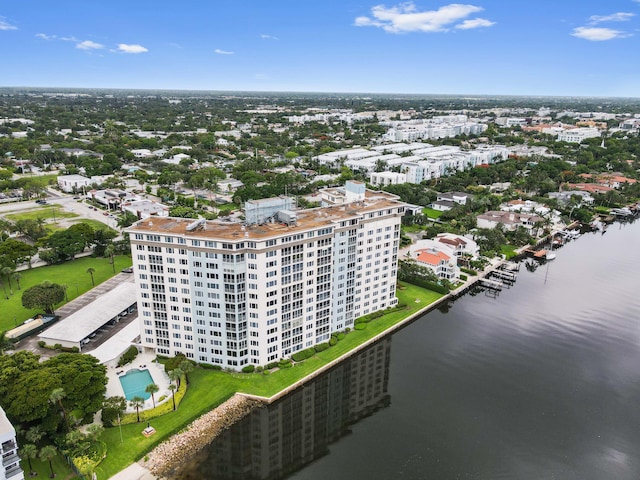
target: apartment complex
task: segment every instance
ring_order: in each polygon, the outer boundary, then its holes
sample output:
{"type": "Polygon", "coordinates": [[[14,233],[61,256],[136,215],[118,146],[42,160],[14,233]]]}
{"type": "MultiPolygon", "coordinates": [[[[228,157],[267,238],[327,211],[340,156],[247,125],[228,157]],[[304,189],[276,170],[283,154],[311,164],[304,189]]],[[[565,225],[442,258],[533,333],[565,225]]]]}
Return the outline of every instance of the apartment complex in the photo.
{"type": "Polygon", "coordinates": [[[0,407],[0,441],[2,457],[2,466],[0,469],[0,480],[24,480],[24,474],[20,466],[20,459],[18,455],[18,448],[16,440],[16,433],[14,428],[6,416],[4,410],[0,407]]]}
{"type": "Polygon", "coordinates": [[[261,365],[290,356],[295,352],[329,340],[331,333],[353,327],[355,318],[396,305],[397,252],[400,238],[400,221],[406,206],[393,194],[366,190],[361,182],[347,182],[346,187],[323,190],[323,207],[294,211],[292,199],[286,197],[246,202],[244,222],[212,221],[157,217],[143,220],[129,228],[137,289],[142,346],[159,354],[172,356],[181,353],[196,361],[238,370],[248,364],[261,365]]]}

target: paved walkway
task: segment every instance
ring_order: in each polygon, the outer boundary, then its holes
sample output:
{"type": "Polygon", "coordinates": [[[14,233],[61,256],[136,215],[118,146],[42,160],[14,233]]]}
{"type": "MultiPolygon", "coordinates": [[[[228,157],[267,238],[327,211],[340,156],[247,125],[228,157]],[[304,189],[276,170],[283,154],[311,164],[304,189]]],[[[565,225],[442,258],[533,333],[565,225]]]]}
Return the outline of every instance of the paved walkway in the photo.
{"type": "Polygon", "coordinates": [[[156,480],[156,477],[148,470],[137,463],[134,463],[129,466],[123,470],[111,477],[111,480],[156,480]]]}

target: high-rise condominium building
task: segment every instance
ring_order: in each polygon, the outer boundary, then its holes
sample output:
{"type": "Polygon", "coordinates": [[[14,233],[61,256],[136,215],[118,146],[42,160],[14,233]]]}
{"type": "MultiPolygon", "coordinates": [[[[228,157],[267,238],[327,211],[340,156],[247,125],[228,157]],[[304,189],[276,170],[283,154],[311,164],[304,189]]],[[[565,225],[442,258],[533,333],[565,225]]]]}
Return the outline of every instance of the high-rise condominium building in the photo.
{"type": "Polygon", "coordinates": [[[20,466],[20,459],[18,455],[18,448],[16,440],[16,433],[14,428],[6,416],[4,410],[0,407],[0,443],[2,455],[2,465],[0,469],[0,480],[24,480],[24,474],[20,466]]]}
{"type": "Polygon", "coordinates": [[[143,220],[129,228],[137,291],[142,346],[158,354],[171,356],[181,353],[196,361],[238,370],[248,364],[261,365],[290,356],[295,352],[329,340],[332,333],[352,328],[357,317],[394,306],[401,217],[406,206],[395,195],[367,190],[360,182],[347,182],[345,187],[322,190],[323,207],[294,211],[292,198],[282,197],[246,202],[243,221],[212,221],[154,217],[143,220]]]}

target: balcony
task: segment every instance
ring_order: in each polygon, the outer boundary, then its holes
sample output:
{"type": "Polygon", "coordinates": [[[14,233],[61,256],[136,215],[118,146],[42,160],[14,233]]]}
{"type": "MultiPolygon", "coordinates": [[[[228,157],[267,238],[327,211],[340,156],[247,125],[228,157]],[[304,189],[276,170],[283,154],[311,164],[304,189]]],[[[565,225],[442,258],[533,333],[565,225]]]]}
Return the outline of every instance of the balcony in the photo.
{"type": "Polygon", "coordinates": [[[20,459],[16,452],[11,454],[6,455],[8,456],[3,456],[2,461],[3,468],[14,463],[16,463],[20,461],[20,459]]]}
{"type": "Polygon", "coordinates": [[[17,446],[15,442],[13,441],[7,441],[2,444],[2,453],[6,453],[12,450],[18,449],[17,448],[17,446]]]}
{"type": "Polygon", "coordinates": [[[19,465],[16,465],[16,466],[6,470],[5,475],[6,479],[9,479],[19,475],[23,475],[23,472],[19,465]]]}

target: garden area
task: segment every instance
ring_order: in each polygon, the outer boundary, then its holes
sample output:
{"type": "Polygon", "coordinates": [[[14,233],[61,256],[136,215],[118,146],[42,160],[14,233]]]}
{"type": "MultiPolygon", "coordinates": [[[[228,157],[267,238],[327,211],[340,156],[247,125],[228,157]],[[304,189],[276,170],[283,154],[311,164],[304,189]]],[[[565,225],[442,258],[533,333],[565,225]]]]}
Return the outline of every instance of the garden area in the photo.
{"type": "Polygon", "coordinates": [[[157,433],[149,437],[142,436],[144,422],[125,425],[106,429],[101,438],[107,445],[107,457],[98,467],[96,471],[99,479],[106,479],[142,457],[154,447],[189,424],[198,417],[218,406],[237,392],[241,392],[264,397],[271,397],[320,368],[362,344],[418,311],[438,300],[443,295],[410,284],[400,283],[397,293],[400,308],[391,308],[382,316],[367,323],[363,329],[351,330],[332,346],[321,351],[301,362],[283,364],[281,367],[254,373],[232,373],[206,368],[196,368],[189,375],[189,384],[188,389],[177,410],[150,421],[157,433]]]}
{"type": "Polygon", "coordinates": [[[0,298],[0,308],[4,312],[0,319],[0,331],[5,331],[13,328],[41,311],[37,309],[29,310],[22,306],[21,297],[23,291],[33,286],[38,285],[47,280],[66,287],[66,299],[61,305],[68,302],[90,290],[94,286],[91,279],[97,285],[112,277],[122,269],[131,266],[132,262],[130,256],[114,256],[114,264],[110,264],[110,258],[94,257],[81,257],[65,263],[18,271],[10,275],[11,283],[3,275],[2,282],[2,298],[0,298]],[[93,269],[92,275],[87,271],[93,269]]]}

